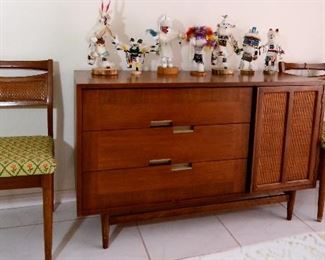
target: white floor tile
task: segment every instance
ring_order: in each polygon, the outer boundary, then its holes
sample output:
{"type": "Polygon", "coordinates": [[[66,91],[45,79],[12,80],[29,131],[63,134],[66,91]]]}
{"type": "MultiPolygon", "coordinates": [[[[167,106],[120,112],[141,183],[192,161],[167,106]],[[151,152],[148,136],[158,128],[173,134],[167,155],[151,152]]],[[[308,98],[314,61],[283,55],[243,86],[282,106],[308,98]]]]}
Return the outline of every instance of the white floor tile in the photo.
{"type": "Polygon", "coordinates": [[[18,208],[16,209],[9,209],[11,210],[6,209],[0,210],[0,228],[16,227],[24,225],[23,224],[20,220],[19,214],[20,216],[21,214],[22,208],[18,208]]]}
{"type": "MultiPolygon", "coordinates": [[[[54,223],[53,246],[53,259],[61,260],[88,259],[94,259],[98,260],[102,259],[109,260],[148,260],[145,250],[136,226],[131,227],[119,228],[116,231],[116,226],[111,226],[112,234],[112,240],[109,249],[104,250],[101,246],[101,239],[100,218],[88,218],[79,220],[59,222],[54,223]]],[[[37,225],[35,226],[29,226],[33,229],[25,236],[25,241],[19,245],[19,250],[7,254],[15,257],[15,259],[34,260],[40,260],[44,259],[43,234],[43,225],[37,225]]]]}
{"type": "MultiPolygon", "coordinates": [[[[124,227],[116,226],[111,226],[111,243],[108,251],[101,248],[101,226],[99,217],[90,217],[83,219],[77,219],[76,212],[76,206],[74,202],[59,204],[54,214],[53,259],[62,260],[70,259],[143,260],[149,260],[139,232],[140,230],[151,260],[178,259],[213,253],[230,249],[238,246],[237,240],[241,245],[246,245],[312,231],[325,233],[325,219],[322,224],[316,221],[318,191],[314,189],[302,191],[298,191],[294,213],[297,217],[290,221],[286,220],[286,208],[279,204],[242,211],[197,218],[190,218],[142,224],[138,228],[134,225],[124,227]]],[[[23,208],[0,210],[0,260],[21,260],[43,260],[43,232],[42,205],[23,208]]]]}
{"type": "Polygon", "coordinates": [[[269,205],[248,210],[235,212],[219,215],[219,219],[223,222],[230,232],[234,235],[241,245],[251,244],[274,239],[303,233],[312,232],[313,230],[297,218],[295,217],[290,221],[286,221],[286,209],[280,203],[275,205],[269,205]]]}
{"type": "Polygon", "coordinates": [[[220,222],[215,216],[207,216],[209,217],[192,218],[154,223],[143,224],[139,226],[142,235],[150,256],[154,260],[175,259],[211,253],[224,250],[238,246],[235,240],[231,236],[220,222]]]}
{"type": "MultiPolygon", "coordinates": [[[[120,260],[148,260],[148,258],[138,230],[136,226],[111,226],[111,239],[109,249],[102,249],[101,236],[101,228],[100,219],[96,217],[97,218],[88,218],[80,221],[80,227],[73,227],[71,234],[66,235],[66,243],[64,239],[62,243],[55,249],[54,254],[58,259],[91,259],[120,260]]],[[[63,225],[59,221],[56,225],[63,225]]],[[[61,230],[66,230],[63,226],[61,230]]]]}
{"type": "Polygon", "coordinates": [[[7,259],[14,260],[23,259],[20,255],[22,251],[21,246],[26,244],[28,242],[27,238],[32,231],[35,227],[33,226],[28,226],[26,227],[22,227],[10,228],[0,229],[0,259],[3,260],[9,260],[7,259]]]}
{"type": "Polygon", "coordinates": [[[321,223],[317,221],[317,217],[318,195],[318,189],[309,189],[307,190],[297,191],[296,201],[294,209],[294,214],[305,223],[311,227],[314,231],[319,232],[325,232],[325,217],[324,219],[321,223]]]}
{"type": "MultiPolygon", "coordinates": [[[[42,224],[43,222],[43,209],[42,205],[38,205],[40,206],[35,206],[25,207],[17,209],[16,215],[15,213],[10,210],[2,210],[5,211],[10,212],[16,218],[18,218],[21,225],[35,225],[42,224]]],[[[69,203],[65,203],[57,205],[55,211],[53,215],[54,222],[60,221],[64,221],[73,220],[77,219],[76,210],[76,206],[75,202],[67,202],[69,203]]],[[[0,225],[1,227],[1,223],[0,221],[0,225]]],[[[1,215],[1,210],[0,213],[1,215]]]]}

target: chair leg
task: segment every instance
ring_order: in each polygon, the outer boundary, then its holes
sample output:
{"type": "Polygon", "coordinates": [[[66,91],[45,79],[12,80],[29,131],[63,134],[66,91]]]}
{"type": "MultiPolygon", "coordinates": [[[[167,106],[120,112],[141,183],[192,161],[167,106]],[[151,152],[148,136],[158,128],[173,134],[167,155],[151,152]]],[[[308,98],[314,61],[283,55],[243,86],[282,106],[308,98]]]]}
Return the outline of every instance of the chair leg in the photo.
{"type": "Polygon", "coordinates": [[[55,210],[55,201],[54,198],[55,200],[54,193],[54,174],[51,174],[52,180],[52,212],[56,211],[55,210]]]}
{"type": "Polygon", "coordinates": [[[106,249],[108,248],[109,244],[109,215],[107,214],[102,214],[101,217],[102,236],[102,240],[103,248],[106,249]]]}
{"type": "Polygon", "coordinates": [[[51,260],[52,258],[52,242],[53,210],[53,176],[52,174],[50,175],[46,175],[42,176],[42,180],[43,200],[43,208],[44,228],[44,244],[45,260],[51,260]]]}
{"type": "Polygon", "coordinates": [[[291,220],[292,218],[293,212],[295,201],[296,195],[296,191],[290,191],[289,193],[288,191],[289,199],[287,205],[287,220],[291,220]]]}
{"type": "Polygon", "coordinates": [[[320,155],[319,166],[319,191],[318,204],[317,221],[320,222],[322,221],[324,209],[325,191],[325,165],[324,161],[325,153],[322,148],[320,155]]]}

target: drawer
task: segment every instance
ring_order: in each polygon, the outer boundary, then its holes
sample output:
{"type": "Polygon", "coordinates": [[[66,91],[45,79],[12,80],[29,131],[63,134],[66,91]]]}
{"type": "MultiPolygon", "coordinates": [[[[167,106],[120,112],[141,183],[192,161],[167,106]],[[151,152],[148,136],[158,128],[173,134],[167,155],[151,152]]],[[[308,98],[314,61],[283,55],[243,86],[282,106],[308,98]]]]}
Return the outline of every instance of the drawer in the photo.
{"type": "Polygon", "coordinates": [[[248,154],[249,124],[231,124],[227,125],[205,126],[196,126],[190,129],[181,129],[172,127],[108,131],[83,132],[82,161],[84,171],[144,167],[162,162],[168,164],[172,163],[195,162],[247,158],[248,154]]]}
{"type": "Polygon", "coordinates": [[[247,161],[243,159],[239,160],[233,160],[213,162],[194,163],[189,167],[180,168],[173,166],[160,166],[131,169],[90,172],[84,172],[82,176],[83,184],[83,205],[84,209],[99,209],[137,205],[141,205],[159,202],[175,201],[220,195],[224,195],[245,192],[245,186],[247,161]]]}
{"type": "Polygon", "coordinates": [[[116,90],[112,89],[108,90],[84,90],[82,94],[82,107],[83,121],[82,125],[84,130],[98,130],[140,128],[146,128],[150,127],[152,121],[167,121],[174,125],[211,125],[229,123],[246,123],[250,122],[252,92],[251,88],[188,88],[184,89],[140,89],[132,90],[128,89],[116,90]]]}

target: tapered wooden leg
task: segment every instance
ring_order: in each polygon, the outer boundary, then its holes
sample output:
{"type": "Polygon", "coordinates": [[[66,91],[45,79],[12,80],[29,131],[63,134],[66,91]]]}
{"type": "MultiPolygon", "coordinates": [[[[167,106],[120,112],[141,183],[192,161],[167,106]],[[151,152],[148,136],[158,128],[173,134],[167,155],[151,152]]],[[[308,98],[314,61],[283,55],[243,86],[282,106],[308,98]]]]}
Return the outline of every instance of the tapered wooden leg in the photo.
{"type": "Polygon", "coordinates": [[[55,204],[54,197],[55,199],[54,194],[54,174],[51,174],[52,180],[52,212],[56,211],[55,210],[55,204]]]}
{"type": "Polygon", "coordinates": [[[106,249],[108,248],[109,244],[109,215],[107,214],[102,214],[101,217],[102,234],[102,240],[103,248],[106,249]]]}
{"type": "Polygon", "coordinates": [[[42,178],[43,201],[43,208],[44,230],[44,242],[45,260],[51,260],[52,258],[52,239],[53,207],[53,176],[51,175],[43,175],[42,178]]]}
{"type": "Polygon", "coordinates": [[[325,157],[325,153],[322,148],[322,150],[321,151],[319,165],[319,191],[318,204],[317,221],[321,222],[323,217],[324,208],[325,192],[325,165],[324,161],[325,157]]]}
{"type": "Polygon", "coordinates": [[[291,220],[292,218],[294,206],[295,203],[296,191],[290,191],[289,193],[288,191],[289,199],[287,205],[287,220],[291,220]]]}

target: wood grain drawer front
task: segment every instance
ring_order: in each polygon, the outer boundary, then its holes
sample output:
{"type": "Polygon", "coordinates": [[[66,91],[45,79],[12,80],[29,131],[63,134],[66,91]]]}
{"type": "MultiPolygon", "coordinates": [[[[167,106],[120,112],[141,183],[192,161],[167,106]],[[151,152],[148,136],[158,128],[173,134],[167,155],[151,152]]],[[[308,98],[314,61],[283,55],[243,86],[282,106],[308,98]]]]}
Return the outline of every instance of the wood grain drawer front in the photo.
{"type": "Polygon", "coordinates": [[[237,193],[241,193],[245,191],[246,168],[247,160],[230,160],[215,162],[193,163],[192,167],[179,171],[173,171],[171,166],[163,166],[118,170],[91,172],[83,173],[83,205],[84,209],[99,209],[137,205],[141,205],[158,202],[175,201],[204,197],[237,193]]]}
{"type": "Polygon", "coordinates": [[[187,88],[185,89],[144,89],[130,90],[126,89],[122,90],[87,90],[83,91],[82,98],[83,106],[82,110],[83,116],[83,130],[90,130],[121,129],[138,128],[145,128],[150,127],[150,121],[170,120],[173,125],[210,125],[228,123],[246,123],[250,122],[252,92],[252,88],[187,88]]]}
{"type": "Polygon", "coordinates": [[[83,132],[83,167],[84,171],[144,167],[149,166],[151,162],[156,162],[160,160],[170,160],[166,163],[173,163],[194,162],[232,159],[247,158],[248,152],[249,124],[232,124],[228,125],[206,126],[196,126],[190,131],[182,133],[175,133],[172,127],[164,128],[138,129],[114,131],[92,132],[83,132]]]}

